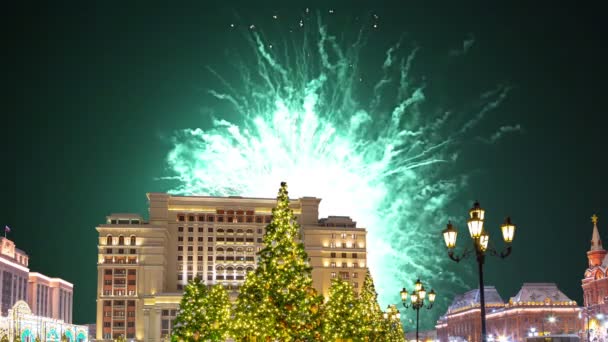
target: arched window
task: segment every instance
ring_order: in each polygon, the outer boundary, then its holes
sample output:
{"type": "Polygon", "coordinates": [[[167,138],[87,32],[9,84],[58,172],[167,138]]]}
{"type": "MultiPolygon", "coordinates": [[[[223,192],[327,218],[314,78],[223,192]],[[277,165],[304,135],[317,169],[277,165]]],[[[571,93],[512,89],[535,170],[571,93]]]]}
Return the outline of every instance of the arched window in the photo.
{"type": "Polygon", "coordinates": [[[224,270],[223,266],[219,265],[216,267],[216,271],[223,271],[224,270]]]}
{"type": "Polygon", "coordinates": [[[239,272],[243,272],[244,270],[244,268],[240,266],[236,268],[236,271],[239,272]]]}
{"type": "Polygon", "coordinates": [[[133,234],[130,238],[130,245],[134,245],[132,246],[136,245],[136,238],[133,234]]]}
{"type": "Polygon", "coordinates": [[[241,233],[242,235],[243,231],[242,229],[237,229],[236,233],[237,231],[237,233],[241,233]]]}
{"type": "Polygon", "coordinates": [[[216,250],[218,253],[222,253],[224,252],[224,248],[220,247],[217,247],[216,250]]]}
{"type": "Polygon", "coordinates": [[[227,266],[229,267],[226,267],[226,271],[229,272],[233,272],[234,270],[235,269],[231,266],[227,266]]]}
{"type": "Polygon", "coordinates": [[[246,271],[247,269],[247,272],[250,272],[254,270],[253,267],[247,267],[246,271]]]}
{"type": "Polygon", "coordinates": [[[251,229],[247,229],[246,232],[248,234],[252,234],[253,232],[253,230],[251,229]]]}
{"type": "Polygon", "coordinates": [[[113,243],[113,239],[112,235],[107,235],[106,240],[106,245],[112,245],[113,243]]]}
{"type": "Polygon", "coordinates": [[[217,233],[224,233],[224,229],[220,228],[218,230],[217,228],[217,233]]]}
{"type": "Polygon", "coordinates": [[[118,241],[118,245],[124,245],[124,236],[120,235],[118,241]]]}
{"type": "Polygon", "coordinates": [[[232,229],[228,229],[227,228],[226,233],[234,233],[234,230],[232,229]]]}
{"type": "Polygon", "coordinates": [[[237,247],[236,250],[237,253],[242,253],[243,252],[243,248],[241,247],[237,247]]]}
{"type": "Polygon", "coordinates": [[[226,250],[226,252],[230,253],[234,252],[234,249],[230,247],[229,246],[226,250]]]}

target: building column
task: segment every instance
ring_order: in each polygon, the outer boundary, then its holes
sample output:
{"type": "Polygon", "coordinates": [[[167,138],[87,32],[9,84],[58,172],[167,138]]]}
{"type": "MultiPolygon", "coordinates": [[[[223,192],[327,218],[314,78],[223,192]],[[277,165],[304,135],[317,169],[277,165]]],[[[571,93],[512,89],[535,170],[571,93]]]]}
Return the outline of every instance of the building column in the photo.
{"type": "Polygon", "coordinates": [[[157,307],[156,307],[154,311],[155,317],[154,315],[153,324],[151,324],[151,331],[149,331],[150,336],[152,336],[152,340],[155,341],[160,341],[161,320],[161,308],[157,307]]]}
{"type": "Polygon", "coordinates": [[[148,308],[144,308],[143,310],[144,318],[143,316],[144,329],[144,333],[143,340],[146,341],[151,341],[151,337],[149,332],[150,330],[150,309],[148,308]]]}

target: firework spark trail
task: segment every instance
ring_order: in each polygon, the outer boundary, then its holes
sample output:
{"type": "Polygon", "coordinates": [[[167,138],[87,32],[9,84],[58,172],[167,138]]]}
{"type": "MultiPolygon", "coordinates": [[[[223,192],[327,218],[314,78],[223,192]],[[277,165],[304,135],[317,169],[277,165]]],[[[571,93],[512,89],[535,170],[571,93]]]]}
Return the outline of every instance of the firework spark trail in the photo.
{"type": "Polygon", "coordinates": [[[446,270],[447,259],[439,233],[438,222],[447,222],[446,205],[466,184],[466,175],[441,177],[443,167],[457,158],[457,147],[464,134],[504,100],[508,89],[503,87],[484,95],[482,106],[466,120],[458,120],[449,112],[442,111],[435,115],[422,112],[420,104],[427,102],[424,84],[416,84],[410,75],[419,49],[404,53],[400,42],[388,50],[380,64],[381,76],[373,85],[367,101],[358,98],[359,53],[365,44],[362,34],[345,49],[319,20],[319,25],[305,36],[302,45],[284,49],[282,53],[269,48],[262,35],[255,32],[247,36],[255,52],[254,66],[240,65],[241,86],[235,86],[215,72],[223,90],[209,90],[212,97],[231,104],[242,121],[234,122],[216,118],[210,130],[190,129],[177,133],[167,162],[179,184],[171,193],[223,196],[234,195],[272,197],[280,181],[288,181],[291,197],[314,196],[322,198],[320,215],[349,215],[368,230],[368,261],[375,278],[382,303],[396,302],[399,289],[405,284],[412,284],[416,277],[429,280],[440,294],[438,305],[444,307],[455,292],[464,289],[466,277],[446,270]]]}

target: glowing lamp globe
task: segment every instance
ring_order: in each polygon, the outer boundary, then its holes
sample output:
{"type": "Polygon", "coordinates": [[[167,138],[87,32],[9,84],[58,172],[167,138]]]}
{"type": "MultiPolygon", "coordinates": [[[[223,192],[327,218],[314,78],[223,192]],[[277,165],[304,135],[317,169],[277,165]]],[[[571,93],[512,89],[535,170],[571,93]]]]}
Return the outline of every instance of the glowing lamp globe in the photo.
{"type": "Polygon", "coordinates": [[[406,302],[408,297],[408,293],[406,289],[404,287],[400,293],[401,297],[401,298],[403,302],[406,302]]]}
{"type": "Polygon", "coordinates": [[[422,288],[422,281],[421,283],[420,279],[418,279],[415,284],[415,291],[420,291],[422,288]]]}
{"type": "Polygon", "coordinates": [[[489,241],[489,235],[484,231],[479,238],[479,243],[481,250],[485,252],[487,250],[489,241]]]}
{"type": "Polygon", "coordinates": [[[502,224],[501,227],[502,232],[505,243],[510,243],[514,240],[515,225],[511,223],[510,217],[505,218],[505,223],[502,224]]]}
{"type": "Polygon", "coordinates": [[[417,294],[413,294],[412,293],[411,298],[412,303],[416,303],[418,300],[418,296],[417,294]]]}
{"type": "Polygon", "coordinates": [[[474,207],[469,211],[470,217],[468,221],[468,226],[470,234],[473,239],[477,239],[480,237],[483,230],[485,211],[481,209],[478,202],[475,202],[474,207]]]}
{"type": "Polygon", "coordinates": [[[452,249],[454,248],[456,244],[457,234],[457,230],[453,227],[451,223],[448,223],[447,228],[442,231],[445,242],[446,245],[448,249],[452,249]]]}
{"type": "Polygon", "coordinates": [[[426,291],[424,287],[422,287],[421,290],[418,291],[418,295],[421,301],[422,300],[426,297],[426,291]]]}
{"type": "Polygon", "coordinates": [[[436,294],[434,290],[433,289],[429,292],[428,297],[429,300],[432,304],[435,300],[436,294]]]}

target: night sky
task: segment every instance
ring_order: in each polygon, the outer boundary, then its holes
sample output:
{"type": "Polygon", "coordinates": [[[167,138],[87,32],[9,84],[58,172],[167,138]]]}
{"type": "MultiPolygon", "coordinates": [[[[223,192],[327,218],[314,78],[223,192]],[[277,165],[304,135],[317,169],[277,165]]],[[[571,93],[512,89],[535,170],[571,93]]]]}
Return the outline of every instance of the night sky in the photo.
{"type": "MultiPolygon", "coordinates": [[[[556,282],[565,294],[582,304],[581,282],[592,228],[590,218],[595,212],[599,217],[600,234],[608,240],[608,224],[605,142],[605,97],[608,72],[602,8],[591,5],[546,6],[500,2],[453,2],[450,6],[420,2],[344,2],[326,3],[284,1],[275,3],[252,1],[199,2],[187,5],[151,6],[144,2],[99,2],[95,5],[79,2],[12,8],[2,11],[9,24],[6,55],[4,93],[7,97],[2,115],[4,191],[0,222],[13,228],[9,237],[30,256],[30,269],[75,283],[74,320],[78,324],[95,322],[97,226],[112,212],[147,213],[146,192],[166,192],[172,185],[157,179],[168,174],[165,158],[172,147],[170,138],[176,130],[206,126],[209,118],[200,111],[205,105],[206,89],[218,82],[205,67],[229,71],[225,54],[238,48],[243,38],[230,29],[229,24],[269,26],[275,13],[294,25],[305,7],[324,13],[333,8],[338,26],[350,31],[370,24],[370,16],[378,15],[379,28],[371,34],[370,47],[406,35],[430,56],[462,47],[462,41],[474,36],[475,43],[462,63],[432,73],[462,80],[460,85],[443,91],[452,98],[472,86],[489,88],[498,83],[513,87],[504,103],[481,123],[485,128],[519,124],[522,130],[508,134],[494,144],[470,143],[455,166],[473,178],[450,214],[463,217],[457,224],[465,237],[465,216],[471,198],[480,200],[496,238],[502,217],[509,214],[518,226],[512,255],[504,261],[490,260],[486,268],[486,284],[495,284],[505,300],[514,295],[523,282],[556,282]],[[354,16],[362,19],[354,25],[354,16]]],[[[438,222],[428,229],[440,232],[446,222],[438,222]]]]}

